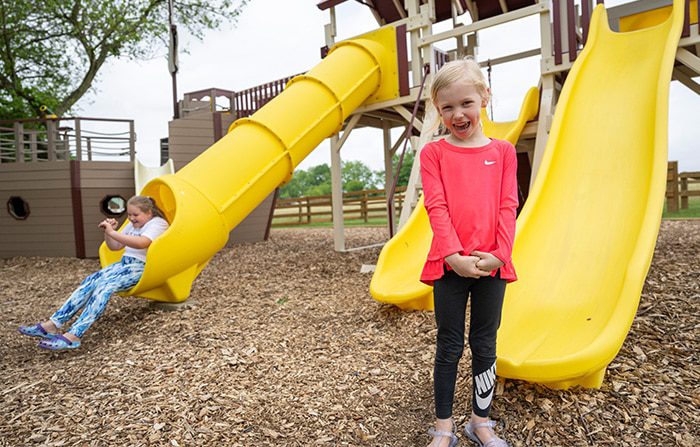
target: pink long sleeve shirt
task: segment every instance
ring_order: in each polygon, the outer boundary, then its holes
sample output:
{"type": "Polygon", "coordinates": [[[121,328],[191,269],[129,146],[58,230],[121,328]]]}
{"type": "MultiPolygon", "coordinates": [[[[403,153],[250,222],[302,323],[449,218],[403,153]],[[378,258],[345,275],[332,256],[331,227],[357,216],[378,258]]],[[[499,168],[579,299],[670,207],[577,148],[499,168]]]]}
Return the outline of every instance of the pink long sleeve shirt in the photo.
{"type": "MultiPolygon", "coordinates": [[[[518,280],[511,257],[515,232],[516,212],[518,204],[517,181],[517,160],[515,148],[507,141],[493,139],[486,146],[471,148],[458,147],[442,139],[425,145],[420,155],[421,171],[425,206],[433,233],[432,244],[419,280],[429,285],[443,276],[445,267],[449,268],[444,259],[455,252],[467,256],[474,250],[489,252],[505,263],[501,268],[501,278],[511,282],[518,280]]],[[[497,269],[490,274],[495,277],[497,269]]]]}

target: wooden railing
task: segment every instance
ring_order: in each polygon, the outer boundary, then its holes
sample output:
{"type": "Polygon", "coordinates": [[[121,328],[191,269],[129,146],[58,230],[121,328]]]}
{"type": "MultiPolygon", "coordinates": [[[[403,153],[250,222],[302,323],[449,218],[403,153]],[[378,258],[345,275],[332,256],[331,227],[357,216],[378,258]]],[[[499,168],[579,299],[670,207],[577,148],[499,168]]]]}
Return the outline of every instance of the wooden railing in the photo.
{"type": "Polygon", "coordinates": [[[667,184],[666,192],[667,212],[677,212],[681,209],[689,209],[689,197],[700,197],[700,171],[678,173],[678,161],[671,161],[668,163],[667,184]]]}
{"type": "Polygon", "coordinates": [[[105,160],[122,160],[133,161],[135,157],[135,145],[136,137],[133,120],[77,117],[29,119],[11,121],[0,121],[0,163],[66,160],[74,159],[79,161],[100,159],[105,160]]]}
{"type": "MultiPolygon", "coordinates": [[[[332,222],[332,199],[330,195],[288,198],[277,199],[272,226],[285,226],[332,222]]],[[[387,219],[387,205],[386,190],[366,190],[362,191],[343,193],[343,216],[346,221],[358,220],[367,223],[372,219],[387,219]]],[[[394,199],[396,213],[400,212],[403,203],[406,186],[398,187],[394,199]]]]}
{"type": "Polygon", "coordinates": [[[234,108],[236,115],[236,119],[250,116],[283,91],[289,81],[297,75],[293,75],[287,77],[246,89],[235,93],[234,100],[234,108]]]}

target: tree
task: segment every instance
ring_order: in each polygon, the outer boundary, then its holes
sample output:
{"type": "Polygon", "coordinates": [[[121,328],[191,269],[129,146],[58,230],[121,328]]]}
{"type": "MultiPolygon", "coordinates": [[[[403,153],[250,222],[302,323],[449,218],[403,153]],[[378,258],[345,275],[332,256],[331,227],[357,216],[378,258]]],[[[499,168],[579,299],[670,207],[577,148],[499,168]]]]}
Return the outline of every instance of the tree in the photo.
{"type": "MultiPolygon", "coordinates": [[[[416,153],[409,149],[405,153],[399,173],[398,177],[397,186],[407,186],[409,181],[410,176],[416,153]]],[[[383,185],[385,181],[385,171],[376,171],[377,183],[383,185]]],[[[395,153],[392,158],[392,164],[394,170],[397,167],[401,154],[395,153]]],[[[392,185],[386,185],[386,189],[390,189],[392,185]]]]}
{"type": "Polygon", "coordinates": [[[344,192],[360,191],[367,189],[376,189],[375,174],[370,168],[360,161],[348,161],[342,163],[342,175],[344,192]]]}
{"type": "MultiPolygon", "coordinates": [[[[41,115],[40,108],[43,104],[57,115],[65,114],[91,87],[101,67],[110,58],[123,57],[134,59],[147,58],[163,47],[169,38],[168,0],[0,0],[0,119],[15,119],[41,115]]],[[[175,21],[201,40],[205,30],[215,28],[225,22],[234,21],[248,0],[173,0],[175,21]]]]}
{"type": "Polygon", "coordinates": [[[331,176],[330,167],[326,164],[322,164],[311,167],[306,170],[300,169],[294,172],[292,180],[280,189],[280,197],[285,198],[311,196],[326,195],[331,193],[331,176]]]}

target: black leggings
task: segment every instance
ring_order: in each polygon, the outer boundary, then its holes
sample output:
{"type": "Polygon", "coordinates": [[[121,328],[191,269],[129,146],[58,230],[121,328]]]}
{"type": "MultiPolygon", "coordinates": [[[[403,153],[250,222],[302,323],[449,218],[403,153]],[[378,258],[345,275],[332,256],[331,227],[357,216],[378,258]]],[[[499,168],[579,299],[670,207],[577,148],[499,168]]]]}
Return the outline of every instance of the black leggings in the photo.
{"type": "Polygon", "coordinates": [[[496,336],[500,324],[502,307],[506,281],[500,278],[500,271],[495,277],[465,278],[450,270],[441,278],[434,283],[434,302],[437,331],[436,353],[434,371],[434,391],[436,416],[440,419],[451,418],[458,364],[463,352],[467,296],[471,295],[471,314],[469,328],[469,343],[472,355],[472,372],[473,378],[472,409],[475,414],[482,417],[488,417],[495,386],[496,348],[496,336]]]}

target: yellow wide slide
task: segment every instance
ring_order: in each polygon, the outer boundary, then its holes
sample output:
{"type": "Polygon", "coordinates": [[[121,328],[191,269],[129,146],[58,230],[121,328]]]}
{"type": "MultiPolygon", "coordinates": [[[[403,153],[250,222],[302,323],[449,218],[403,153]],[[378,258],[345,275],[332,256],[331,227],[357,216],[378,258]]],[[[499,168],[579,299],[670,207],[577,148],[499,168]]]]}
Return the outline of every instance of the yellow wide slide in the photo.
{"type": "MultiPolygon", "coordinates": [[[[175,174],[163,175],[146,184],[142,193],[154,197],[170,223],[170,228],[149,247],[144,275],[135,287],[124,293],[167,302],[181,302],[189,296],[192,283],[214,254],[225,245],[230,231],[276,188],[290,179],[294,168],[326,138],[339,131],[346,118],[360,105],[398,97],[396,29],[390,25],[336,45],[325,59],[307,73],[291,80],[284,91],[250,117],[234,121],[228,134],[175,174]]],[[[111,251],[103,243],[99,250],[102,266],[119,261],[122,252],[111,251]]]]}
{"type": "Polygon", "coordinates": [[[617,354],[630,328],[638,306],[641,292],[652,258],[661,218],[666,184],[669,85],[683,20],[683,1],[675,0],[671,14],[655,26],[619,34],[610,30],[605,9],[600,4],[594,9],[588,43],[568,76],[559,100],[543,160],[527,202],[518,219],[513,256],[520,280],[508,286],[498,344],[498,375],[542,383],[553,388],[566,388],[572,385],[600,387],[607,366],[617,354]]]}
{"type": "MultiPolygon", "coordinates": [[[[421,196],[413,212],[405,224],[382,249],[370,285],[370,294],[378,301],[395,305],[403,309],[420,310],[433,310],[433,298],[432,287],[420,282],[419,277],[428,254],[433,234],[421,196]]],[[[535,118],[538,112],[539,92],[537,88],[531,88],[526,94],[517,121],[496,123],[488,119],[484,108],[481,114],[484,132],[488,137],[507,140],[515,145],[526,123],[535,118]]]]}

